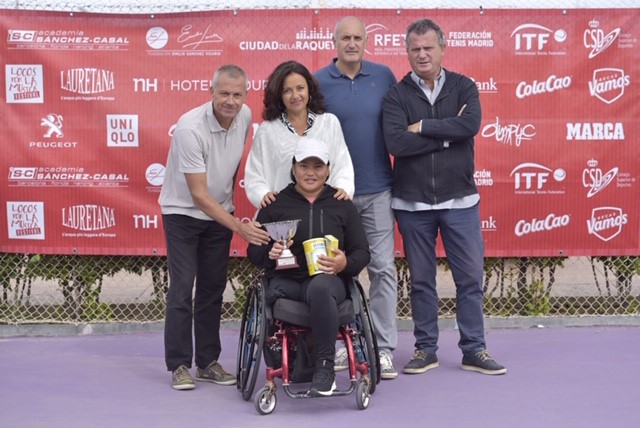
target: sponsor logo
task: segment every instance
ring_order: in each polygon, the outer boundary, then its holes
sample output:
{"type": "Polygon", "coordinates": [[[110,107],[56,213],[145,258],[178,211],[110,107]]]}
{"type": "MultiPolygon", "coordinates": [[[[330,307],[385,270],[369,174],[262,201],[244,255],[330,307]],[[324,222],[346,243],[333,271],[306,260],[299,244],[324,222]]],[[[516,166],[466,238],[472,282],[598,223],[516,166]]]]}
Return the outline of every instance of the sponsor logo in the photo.
{"type": "Polygon", "coordinates": [[[128,174],[111,172],[92,172],[83,167],[69,167],[58,166],[54,167],[9,167],[8,185],[11,187],[128,187],[129,179],[128,174]]]}
{"type": "Polygon", "coordinates": [[[42,65],[38,64],[5,64],[5,77],[6,99],[6,103],[35,103],[40,104],[44,102],[43,69],[42,65]]]}
{"type": "Polygon", "coordinates": [[[73,50],[128,50],[129,46],[129,41],[127,37],[116,35],[91,35],[83,30],[64,30],[60,29],[50,30],[19,30],[9,29],[7,38],[8,46],[12,49],[73,50]]]}
{"type": "Polygon", "coordinates": [[[153,163],[146,168],[145,174],[146,180],[149,185],[146,189],[150,192],[160,192],[163,182],[165,174],[165,166],[161,164],[157,163],[153,163]]]}
{"type": "Polygon", "coordinates": [[[9,239],[45,240],[45,227],[44,202],[24,201],[7,201],[6,205],[7,209],[7,222],[9,239]]]}
{"type": "MultiPolygon", "coordinates": [[[[99,94],[111,91],[115,89],[115,84],[114,73],[108,70],[93,68],[76,68],[60,72],[60,86],[62,90],[76,94],[85,95],[99,94]]],[[[89,98],[94,101],[97,98],[89,98]]],[[[73,98],[76,99],[84,99],[82,98],[73,98]]]]}
{"type": "Polygon", "coordinates": [[[169,41],[169,37],[168,33],[164,28],[160,27],[152,27],[147,31],[146,36],[146,42],[149,47],[153,49],[161,49],[165,47],[169,41]]]}
{"type": "Polygon", "coordinates": [[[239,46],[239,50],[259,51],[282,50],[296,50],[315,51],[334,50],[333,35],[329,27],[323,28],[317,28],[315,27],[308,29],[304,26],[301,30],[295,33],[293,41],[269,40],[248,40],[240,41],[239,46]]]}
{"type": "Polygon", "coordinates": [[[516,98],[523,99],[530,96],[544,94],[554,92],[560,90],[569,88],[572,84],[572,80],[571,76],[559,77],[551,74],[545,81],[540,81],[534,80],[531,84],[523,81],[518,84],[516,90],[516,98]]]}
{"type": "Polygon", "coordinates": [[[133,214],[134,228],[137,229],[158,229],[158,216],[156,215],[151,216],[146,214],[133,214]]]}
{"type": "Polygon", "coordinates": [[[559,168],[553,170],[545,166],[535,163],[528,162],[520,164],[511,171],[510,175],[514,180],[515,194],[551,195],[560,195],[565,193],[564,189],[558,188],[548,188],[550,180],[556,183],[562,183],[566,178],[566,170],[559,168]]]}
{"type": "Polygon", "coordinates": [[[127,115],[116,114],[112,115],[107,115],[107,147],[139,147],[138,130],[138,115],[127,115]]]}
{"type": "Polygon", "coordinates": [[[625,74],[624,70],[612,68],[602,68],[594,70],[592,80],[588,82],[590,95],[595,97],[607,104],[611,104],[623,96],[625,88],[630,85],[630,76],[626,75],[625,74]]]}
{"type": "Polygon", "coordinates": [[[588,58],[591,59],[607,50],[614,42],[620,34],[620,28],[616,28],[607,34],[600,27],[600,22],[595,19],[588,22],[589,28],[584,31],[583,38],[583,43],[584,47],[590,50],[588,58]]]}
{"type": "Polygon", "coordinates": [[[147,54],[155,56],[172,56],[176,57],[187,56],[191,57],[196,56],[220,56],[222,53],[221,45],[224,40],[213,28],[211,24],[204,26],[195,26],[192,24],[187,24],[182,27],[175,38],[175,42],[170,45],[172,39],[168,32],[162,27],[153,27],[148,30],[145,38],[148,46],[147,54]],[[166,49],[167,46],[175,46],[175,48],[166,49]]]}
{"type": "Polygon", "coordinates": [[[618,168],[615,167],[603,174],[602,170],[598,166],[598,160],[592,159],[587,162],[588,166],[583,170],[582,179],[583,187],[588,188],[587,198],[591,198],[605,188],[611,183],[618,173],[618,168]]]}
{"type": "Polygon", "coordinates": [[[566,51],[560,49],[559,45],[564,43],[567,39],[567,32],[563,29],[553,30],[538,24],[528,23],[519,26],[513,30],[510,37],[514,39],[515,55],[566,55],[566,51]]]}
{"type": "Polygon", "coordinates": [[[83,232],[105,230],[116,226],[116,222],[115,209],[111,207],[102,206],[90,204],[78,205],[62,208],[62,225],[67,228],[83,232]]]}
{"type": "Polygon", "coordinates": [[[521,237],[533,233],[544,232],[548,232],[558,228],[567,227],[570,222],[570,215],[567,214],[563,215],[558,215],[554,213],[550,213],[543,219],[534,218],[528,221],[523,219],[519,220],[516,224],[514,232],[516,236],[521,237]]]}
{"type": "Polygon", "coordinates": [[[471,78],[475,83],[479,93],[483,94],[494,94],[498,93],[497,83],[493,77],[491,77],[486,81],[481,81],[471,78]]]}
{"type": "Polygon", "coordinates": [[[605,242],[609,241],[619,235],[622,231],[622,227],[628,223],[628,215],[621,210],[623,209],[616,207],[601,207],[592,209],[591,218],[587,222],[588,235],[593,235],[605,242]]]}
{"type": "Polygon", "coordinates": [[[483,170],[475,171],[474,175],[474,179],[476,186],[489,187],[493,186],[494,182],[492,176],[492,171],[484,169],[483,170]]]}
{"type": "Polygon", "coordinates": [[[380,56],[401,55],[406,55],[405,34],[395,33],[390,33],[385,25],[378,23],[374,23],[366,26],[366,29],[368,41],[365,52],[370,55],[380,56]]]}
{"type": "Polygon", "coordinates": [[[481,132],[481,136],[485,138],[495,138],[496,141],[503,144],[512,146],[513,145],[519,148],[523,141],[530,141],[536,134],[535,126],[531,124],[501,124],[498,116],[495,122],[484,126],[481,132]]]}
{"type": "Polygon", "coordinates": [[[609,141],[614,140],[624,140],[625,138],[623,123],[619,122],[614,123],[609,122],[605,123],[566,123],[567,131],[566,140],[586,140],[588,141],[603,140],[609,141]]]}
{"type": "Polygon", "coordinates": [[[493,216],[489,216],[489,218],[481,220],[481,228],[482,232],[496,232],[497,230],[497,223],[493,216]]]}
{"type": "Polygon", "coordinates": [[[494,42],[492,38],[492,32],[484,30],[486,31],[450,31],[447,36],[447,47],[465,47],[474,48],[472,47],[490,48],[494,46],[494,42]]]}
{"type": "MultiPolygon", "coordinates": [[[[62,115],[55,113],[50,113],[41,119],[40,125],[46,129],[42,138],[51,139],[56,138],[56,139],[64,137],[63,126],[64,120],[62,115]]],[[[50,141],[29,141],[29,148],[49,148],[53,149],[62,148],[74,148],[78,146],[78,142],[72,141],[48,140],[50,141]]]]}

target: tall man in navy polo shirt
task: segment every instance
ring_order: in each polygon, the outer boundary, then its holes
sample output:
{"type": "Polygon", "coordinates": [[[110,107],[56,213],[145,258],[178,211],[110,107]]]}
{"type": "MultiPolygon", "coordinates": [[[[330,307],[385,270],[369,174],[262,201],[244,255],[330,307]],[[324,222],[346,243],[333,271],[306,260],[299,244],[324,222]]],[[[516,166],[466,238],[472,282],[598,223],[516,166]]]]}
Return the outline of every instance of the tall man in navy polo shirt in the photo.
{"type": "MultiPolygon", "coordinates": [[[[328,110],[339,118],[344,136],[352,159],[355,175],[355,191],[353,201],[361,216],[369,244],[371,256],[368,273],[371,284],[369,293],[372,319],[380,350],[381,379],[393,379],[398,375],[392,363],[392,352],[397,345],[397,276],[394,259],[394,219],[391,207],[391,190],[393,182],[393,174],[389,154],[384,143],[382,127],[382,107],[384,95],[397,81],[391,70],[386,66],[363,60],[367,39],[367,35],[364,23],[356,17],[348,16],[337,22],[333,36],[338,56],[327,66],[319,70],[315,75],[319,82],[328,110]]],[[[336,358],[336,369],[347,368],[345,349],[338,351],[336,358]]]]}

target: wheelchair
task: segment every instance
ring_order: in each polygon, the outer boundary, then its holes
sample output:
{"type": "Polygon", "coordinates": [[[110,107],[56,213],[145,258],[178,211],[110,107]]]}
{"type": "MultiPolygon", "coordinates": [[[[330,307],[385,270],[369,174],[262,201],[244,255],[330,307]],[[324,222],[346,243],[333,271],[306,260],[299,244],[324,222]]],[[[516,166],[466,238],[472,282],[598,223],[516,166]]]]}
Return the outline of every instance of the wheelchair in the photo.
{"type": "MultiPolygon", "coordinates": [[[[254,391],[263,354],[266,364],[266,384],[255,394],[254,403],[256,411],[262,415],[270,414],[275,410],[277,402],[275,379],[280,377],[283,389],[288,397],[296,399],[312,397],[307,389],[296,388],[295,384],[310,381],[310,379],[295,379],[296,368],[300,373],[301,368],[295,366],[301,362],[300,353],[307,351],[301,345],[301,338],[310,336],[310,322],[308,306],[303,302],[280,298],[270,307],[265,302],[265,290],[268,280],[263,275],[247,288],[240,330],[236,371],[237,387],[245,401],[249,401],[254,391]]],[[[348,298],[338,306],[339,322],[340,327],[336,339],[344,343],[348,358],[348,388],[343,386],[346,382],[342,381],[330,397],[349,395],[355,391],[357,408],[363,410],[368,407],[371,395],[380,381],[380,366],[377,343],[372,324],[368,304],[361,284],[355,278],[348,282],[348,298]]]]}

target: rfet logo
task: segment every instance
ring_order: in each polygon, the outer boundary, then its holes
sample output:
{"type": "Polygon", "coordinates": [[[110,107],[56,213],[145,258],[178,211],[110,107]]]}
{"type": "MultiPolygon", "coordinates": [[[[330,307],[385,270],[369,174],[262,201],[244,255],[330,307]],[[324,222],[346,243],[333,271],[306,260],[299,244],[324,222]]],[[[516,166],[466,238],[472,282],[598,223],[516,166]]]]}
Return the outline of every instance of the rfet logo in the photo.
{"type": "Polygon", "coordinates": [[[627,224],[628,220],[628,215],[622,212],[622,209],[617,207],[600,207],[592,209],[591,219],[587,220],[588,233],[597,237],[606,242],[614,238],[621,233],[623,225],[627,224]]]}

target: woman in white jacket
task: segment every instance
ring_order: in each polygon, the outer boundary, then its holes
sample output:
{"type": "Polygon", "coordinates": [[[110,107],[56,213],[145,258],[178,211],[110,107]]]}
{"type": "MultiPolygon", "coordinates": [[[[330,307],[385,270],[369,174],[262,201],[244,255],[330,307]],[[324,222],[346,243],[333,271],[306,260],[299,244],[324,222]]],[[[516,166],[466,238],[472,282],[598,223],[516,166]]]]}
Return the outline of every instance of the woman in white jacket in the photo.
{"type": "Polygon", "coordinates": [[[351,160],[337,116],[325,111],[324,100],[316,80],[305,66],[295,61],[286,61],[277,66],[269,77],[265,90],[264,105],[262,116],[264,120],[256,132],[246,163],[244,181],[246,194],[250,202],[257,208],[264,207],[274,201],[277,193],[290,183],[291,160],[298,142],[304,143],[305,139],[315,139],[324,141],[330,148],[331,175],[327,183],[339,190],[334,197],[338,199],[351,199],[354,191],[354,173],[351,160]]]}

